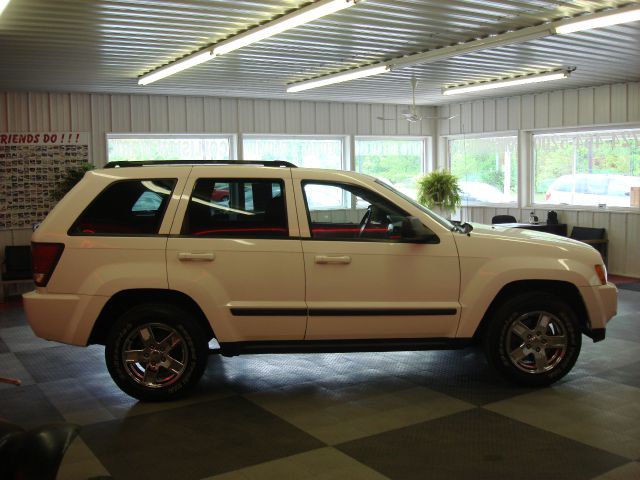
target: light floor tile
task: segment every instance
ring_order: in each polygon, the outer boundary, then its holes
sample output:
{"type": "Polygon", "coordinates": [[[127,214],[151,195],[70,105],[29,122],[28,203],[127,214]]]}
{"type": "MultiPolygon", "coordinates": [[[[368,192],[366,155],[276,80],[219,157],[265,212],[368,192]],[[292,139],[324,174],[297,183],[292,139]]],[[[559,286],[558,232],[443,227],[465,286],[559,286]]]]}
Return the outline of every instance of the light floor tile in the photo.
{"type": "Polygon", "coordinates": [[[593,377],[589,377],[564,384],[523,395],[485,406],[487,409],[532,425],[633,460],[640,458],[640,416],[640,411],[637,407],[640,402],[640,389],[624,385],[617,384],[593,377]]]}
{"type": "Polygon", "coordinates": [[[281,391],[271,391],[248,395],[248,399],[293,424],[326,443],[332,445],[399,428],[419,422],[430,420],[462,411],[475,408],[475,406],[423,387],[406,384],[403,389],[390,389],[384,392],[376,388],[371,391],[365,388],[348,387],[345,392],[314,390],[312,394],[287,396],[281,391]]]}
{"type": "Polygon", "coordinates": [[[57,478],[61,480],[86,480],[93,477],[106,477],[110,474],[80,437],[76,437],[69,447],[63,459],[59,469],[57,478]]]}
{"type": "Polygon", "coordinates": [[[348,456],[332,448],[323,448],[238,470],[225,474],[209,477],[205,480],[263,480],[302,479],[325,480],[338,479],[361,480],[383,480],[388,478],[348,456]]]}

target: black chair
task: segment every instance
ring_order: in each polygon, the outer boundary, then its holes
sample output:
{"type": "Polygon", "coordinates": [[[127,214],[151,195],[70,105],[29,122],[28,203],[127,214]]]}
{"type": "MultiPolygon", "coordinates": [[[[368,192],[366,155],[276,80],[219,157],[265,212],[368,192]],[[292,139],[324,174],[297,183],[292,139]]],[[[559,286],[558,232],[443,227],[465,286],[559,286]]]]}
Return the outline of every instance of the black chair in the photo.
{"type": "Polygon", "coordinates": [[[0,282],[0,300],[5,300],[5,286],[12,285],[30,283],[32,282],[32,270],[31,247],[27,245],[25,246],[5,246],[3,267],[0,282]]]}
{"type": "Polygon", "coordinates": [[[607,265],[608,257],[608,241],[605,228],[582,227],[574,226],[571,231],[570,238],[589,244],[598,251],[601,255],[606,266],[607,265]]]}
{"type": "Polygon", "coordinates": [[[492,218],[492,224],[514,223],[518,222],[517,221],[515,217],[511,215],[497,215],[492,218]]]}
{"type": "Polygon", "coordinates": [[[78,433],[79,427],[69,424],[48,425],[29,430],[25,430],[19,426],[0,420],[0,478],[5,479],[44,480],[55,480],[64,455],[69,446],[78,433]]]}

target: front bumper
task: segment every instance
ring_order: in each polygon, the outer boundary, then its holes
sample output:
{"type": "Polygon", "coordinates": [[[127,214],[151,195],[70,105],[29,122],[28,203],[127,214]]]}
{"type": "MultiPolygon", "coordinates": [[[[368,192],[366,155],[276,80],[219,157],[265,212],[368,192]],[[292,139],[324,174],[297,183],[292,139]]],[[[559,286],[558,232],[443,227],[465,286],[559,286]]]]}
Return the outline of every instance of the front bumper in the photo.
{"type": "Polygon", "coordinates": [[[584,333],[596,342],[605,339],[605,329],[607,322],[617,314],[617,289],[615,285],[609,282],[605,285],[595,286],[580,287],[580,292],[584,301],[588,317],[586,327],[584,333]]]}

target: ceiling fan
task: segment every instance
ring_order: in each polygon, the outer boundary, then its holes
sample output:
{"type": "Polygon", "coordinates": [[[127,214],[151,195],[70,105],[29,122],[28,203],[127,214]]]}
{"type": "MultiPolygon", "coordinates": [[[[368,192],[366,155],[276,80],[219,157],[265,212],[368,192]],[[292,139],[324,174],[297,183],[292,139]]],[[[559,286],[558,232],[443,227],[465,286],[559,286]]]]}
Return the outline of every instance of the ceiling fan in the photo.
{"type": "MultiPolygon", "coordinates": [[[[412,93],[412,103],[408,111],[401,112],[403,119],[411,123],[419,122],[423,120],[430,119],[445,120],[449,120],[456,117],[458,115],[448,116],[423,116],[417,111],[415,97],[415,93],[417,84],[417,80],[414,75],[411,79],[412,93]]],[[[394,121],[398,119],[394,118],[389,118],[378,116],[377,119],[385,121],[394,121]]]]}

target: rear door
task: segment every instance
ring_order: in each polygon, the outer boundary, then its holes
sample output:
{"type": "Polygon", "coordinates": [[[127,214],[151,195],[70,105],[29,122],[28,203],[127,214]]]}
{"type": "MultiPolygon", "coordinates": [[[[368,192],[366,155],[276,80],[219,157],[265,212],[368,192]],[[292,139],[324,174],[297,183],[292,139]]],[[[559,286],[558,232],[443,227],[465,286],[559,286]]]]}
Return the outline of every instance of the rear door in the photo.
{"type": "Polygon", "coordinates": [[[212,325],[219,342],[271,340],[294,340],[303,338],[306,325],[305,282],[301,244],[289,169],[277,168],[219,167],[194,167],[179,205],[175,223],[167,246],[167,264],[170,288],[186,293],[199,304],[212,325]]]}

